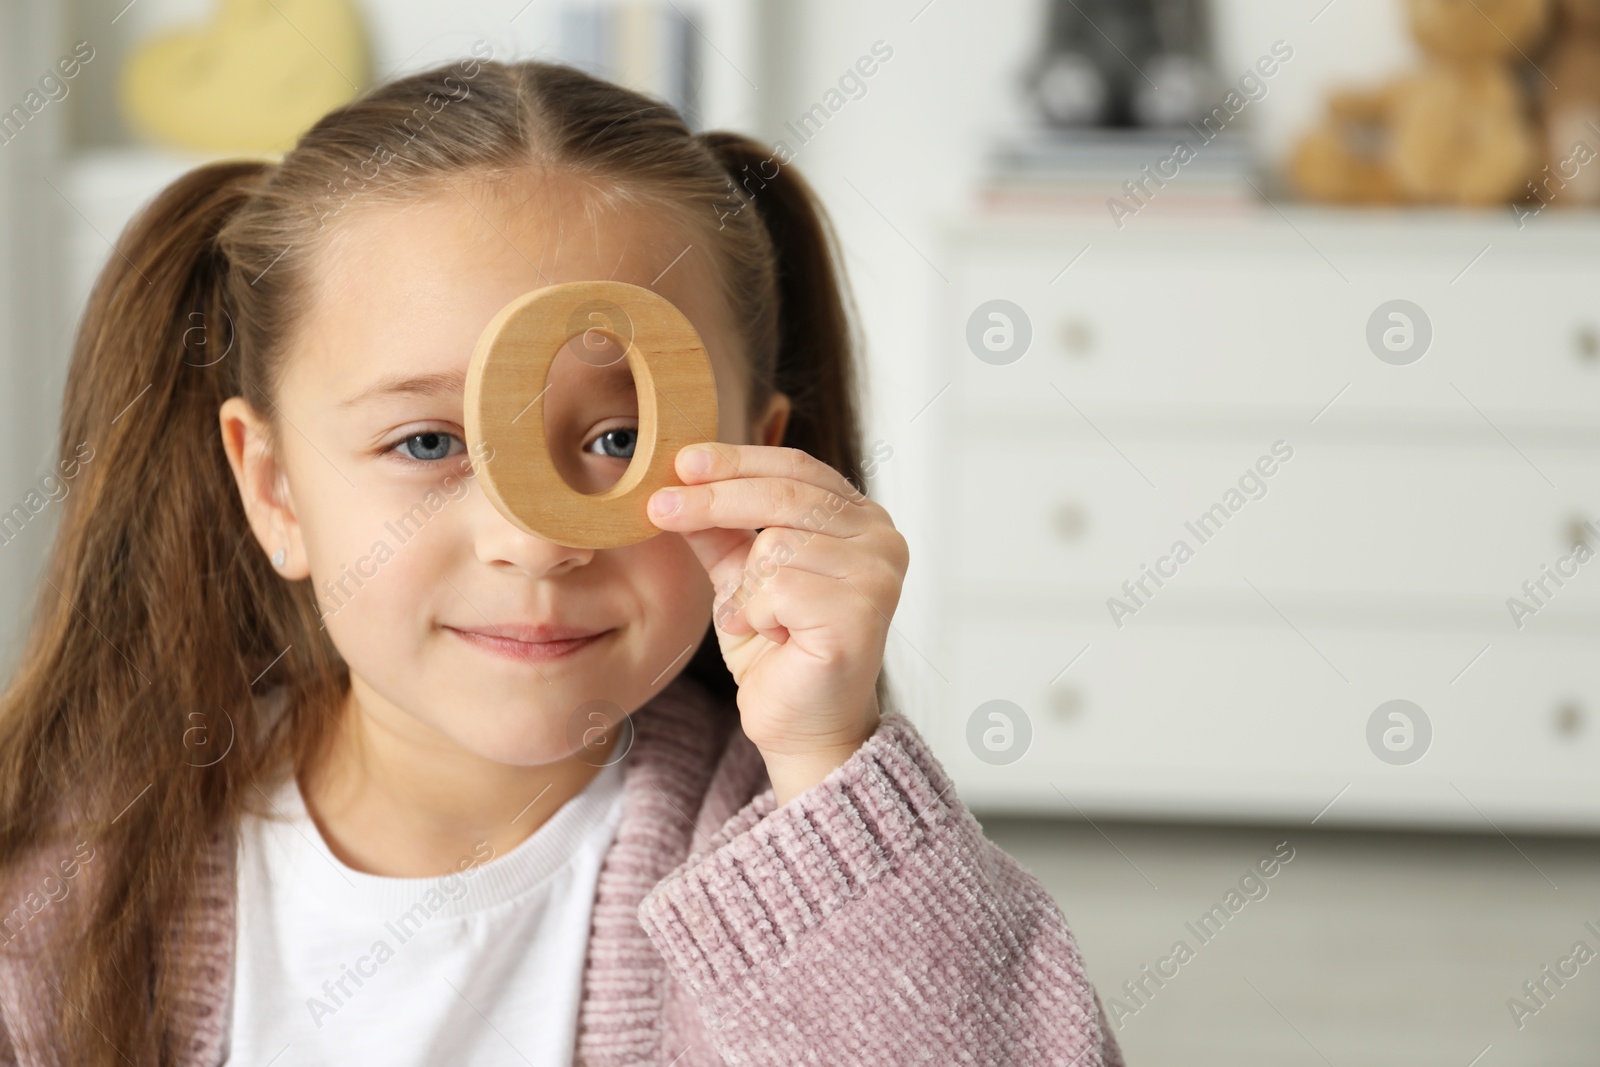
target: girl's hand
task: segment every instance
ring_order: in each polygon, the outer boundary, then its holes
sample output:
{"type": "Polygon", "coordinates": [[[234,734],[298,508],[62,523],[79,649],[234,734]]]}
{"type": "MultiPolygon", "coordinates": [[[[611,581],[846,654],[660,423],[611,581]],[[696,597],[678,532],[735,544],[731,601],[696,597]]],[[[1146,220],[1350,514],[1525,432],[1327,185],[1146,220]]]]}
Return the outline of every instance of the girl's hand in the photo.
{"type": "Polygon", "coordinates": [[[705,567],[718,593],[714,616],[721,653],[738,687],[737,700],[744,732],[763,754],[780,805],[816,784],[846,760],[876,730],[879,714],[875,691],[891,618],[898,602],[909,559],[908,546],[884,509],[855,489],[842,474],[807,453],[794,448],[714,442],[681,448],[674,465],[685,486],[659,490],[651,496],[649,517],[661,529],[681,534],[705,567]],[[657,508],[664,498],[677,498],[677,509],[665,515],[657,508]]]}

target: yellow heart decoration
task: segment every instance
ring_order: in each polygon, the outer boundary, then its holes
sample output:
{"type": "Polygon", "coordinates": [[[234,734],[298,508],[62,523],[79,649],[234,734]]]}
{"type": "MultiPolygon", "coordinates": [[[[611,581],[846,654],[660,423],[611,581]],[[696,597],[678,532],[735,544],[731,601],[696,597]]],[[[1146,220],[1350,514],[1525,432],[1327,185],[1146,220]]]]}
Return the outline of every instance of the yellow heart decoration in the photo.
{"type": "Polygon", "coordinates": [[[222,0],[216,19],[199,27],[155,36],[135,50],[120,73],[120,101],[125,120],[143,139],[190,150],[282,154],[290,149],[301,134],[330,110],[353,99],[365,87],[368,75],[367,51],[357,11],[347,0],[222,0]]]}

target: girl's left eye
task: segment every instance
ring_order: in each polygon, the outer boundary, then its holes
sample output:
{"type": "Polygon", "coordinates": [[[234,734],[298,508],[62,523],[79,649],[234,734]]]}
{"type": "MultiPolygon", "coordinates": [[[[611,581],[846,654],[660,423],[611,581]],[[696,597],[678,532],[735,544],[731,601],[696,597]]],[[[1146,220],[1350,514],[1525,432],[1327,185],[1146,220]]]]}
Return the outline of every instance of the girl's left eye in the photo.
{"type": "Polygon", "coordinates": [[[435,431],[428,431],[409,435],[395,444],[391,450],[400,452],[404,458],[414,463],[434,463],[453,455],[452,443],[462,443],[456,435],[435,431]],[[411,450],[407,451],[407,446],[411,446],[411,450]]]}
{"type": "Polygon", "coordinates": [[[635,451],[638,433],[637,429],[629,427],[620,427],[602,433],[597,436],[586,451],[618,459],[631,459],[635,451]]]}

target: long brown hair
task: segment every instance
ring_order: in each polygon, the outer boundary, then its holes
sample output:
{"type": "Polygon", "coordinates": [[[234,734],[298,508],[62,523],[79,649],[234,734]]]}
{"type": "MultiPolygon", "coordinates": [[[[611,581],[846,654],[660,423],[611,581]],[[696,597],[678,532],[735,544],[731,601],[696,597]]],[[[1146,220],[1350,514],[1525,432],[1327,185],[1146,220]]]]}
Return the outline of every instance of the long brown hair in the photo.
{"type": "MultiPolygon", "coordinates": [[[[0,872],[48,848],[93,841],[95,891],[80,922],[55,924],[62,935],[47,950],[60,978],[48,1045],[70,1064],[171,1063],[187,1038],[184,990],[198,981],[182,950],[206,849],[231,841],[256,781],[286,760],[301,769],[324,742],[349,674],[320,624],[312,582],[279,579],[253,539],[219,438],[218,407],[231,395],[274,417],[285,343],[313,293],[312,254],[348,203],[366,206],[454,193],[452,181],[537,166],[576,173],[610,194],[657,204],[703,234],[748,354],[750,414],[763,411],[776,388],[795,401],[783,443],[812,453],[864,489],[854,361],[857,345],[833,232],[811,188],[763,144],[731,132],[693,134],[670,106],[559,64],[467,60],[379,85],[318,121],[280,161],[237,159],[198,166],[170,184],[128,224],[97,281],[75,339],[61,417],[60,456],[88,455],[66,497],[20,666],[0,702],[0,872]],[[289,696],[282,716],[259,715],[254,696],[280,688],[289,696]]],[[[688,669],[722,697],[735,691],[710,630],[688,669]]]]}

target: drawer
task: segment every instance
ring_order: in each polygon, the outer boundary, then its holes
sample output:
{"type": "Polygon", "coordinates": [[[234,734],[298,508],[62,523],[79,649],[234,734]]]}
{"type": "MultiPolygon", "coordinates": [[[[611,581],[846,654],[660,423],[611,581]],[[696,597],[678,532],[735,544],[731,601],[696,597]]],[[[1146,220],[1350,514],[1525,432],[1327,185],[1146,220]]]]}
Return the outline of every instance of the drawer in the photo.
{"type": "MultiPolygon", "coordinates": [[[[1075,419],[1062,393],[1092,418],[1193,415],[1197,406],[1235,414],[1269,410],[1315,414],[1338,395],[1326,418],[1334,425],[1377,417],[1430,423],[1441,419],[1482,426],[1484,414],[1494,421],[1594,435],[1600,394],[1600,255],[1554,254],[1515,240],[1500,242],[1464,275],[1460,272],[1483,245],[1407,250],[1348,245],[1349,239],[1321,231],[1314,238],[1338,265],[1338,273],[1293,233],[1246,228],[1200,240],[1130,241],[1086,234],[1058,247],[974,248],[959,258],[944,319],[945,356],[927,384],[929,397],[945,389],[952,405],[967,412],[1075,419]],[[1015,346],[1024,319],[1032,338],[1020,359],[997,365],[975,356],[967,335],[975,310],[996,298],[1016,304],[1023,316],[1009,316],[1015,346]],[[1377,337],[1394,327],[1393,343],[1417,345],[1426,319],[1426,353],[1407,366],[1384,362],[1369,343],[1369,325],[1380,308],[1400,298],[1423,310],[1400,321],[1377,313],[1377,337]],[[1091,248],[1067,273],[1059,272],[1087,242],[1091,248]]],[[[977,319],[998,329],[992,339],[1004,347],[1008,319],[977,319]]]]}
{"type": "Polygon", "coordinates": [[[941,466],[955,481],[939,490],[948,507],[933,523],[942,538],[940,569],[956,592],[974,596],[1035,598],[1049,594],[1112,625],[1107,598],[1122,597],[1142,622],[1195,597],[1234,597],[1261,604],[1252,584],[1280,604],[1367,604],[1374,610],[1418,611],[1431,604],[1502,635],[1570,620],[1600,622],[1600,557],[1577,560],[1573,545],[1581,538],[1600,551],[1600,511],[1600,450],[1514,450],[1502,441],[1480,448],[1354,446],[1311,442],[1292,429],[1254,444],[1120,442],[1121,453],[1105,442],[1021,434],[1001,439],[963,434],[945,444],[941,466]],[[1142,604],[1132,601],[1121,585],[1143,578],[1142,604]],[[1514,619],[1506,601],[1514,596],[1534,610],[1514,619]],[[1524,588],[1524,582],[1543,582],[1536,602],[1524,588]],[[1191,554],[1186,560],[1173,551],[1181,542],[1191,554]]]}
{"type": "MultiPolygon", "coordinates": [[[[968,803],[980,808],[1186,818],[1243,817],[1308,822],[1338,795],[1340,800],[1319,823],[1394,821],[1442,822],[1489,830],[1485,816],[1505,824],[1600,828],[1600,667],[1591,638],[1519,636],[1486,643],[1480,636],[1291,628],[1274,617],[1258,627],[1139,626],[1112,633],[1043,618],[965,614],[953,618],[939,664],[950,681],[935,715],[937,751],[968,803]],[[1368,734],[1379,706],[1399,698],[1422,708],[1430,736],[1413,762],[1395,763],[1379,758],[1368,734]],[[1016,759],[1006,750],[1004,730],[973,746],[967,734],[973,712],[992,699],[1010,701],[1020,708],[1032,740],[1016,759]]],[[[1420,726],[1413,721],[1409,741],[1417,746],[1420,726]]]]}

